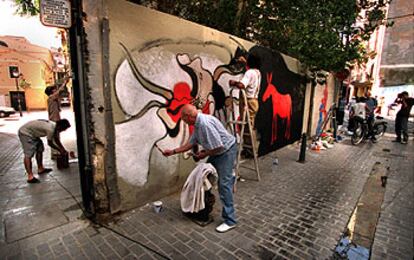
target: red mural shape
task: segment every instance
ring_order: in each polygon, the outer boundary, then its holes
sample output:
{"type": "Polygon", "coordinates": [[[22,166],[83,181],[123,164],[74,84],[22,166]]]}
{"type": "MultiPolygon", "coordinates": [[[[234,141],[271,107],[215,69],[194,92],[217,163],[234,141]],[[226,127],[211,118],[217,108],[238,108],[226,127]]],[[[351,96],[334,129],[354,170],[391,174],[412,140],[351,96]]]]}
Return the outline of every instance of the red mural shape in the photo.
{"type": "Polygon", "coordinates": [[[176,123],[179,121],[180,117],[181,107],[186,104],[190,104],[192,100],[190,86],[185,82],[179,82],[174,85],[173,90],[173,98],[169,104],[167,104],[167,112],[171,119],[176,123]],[[175,113],[171,112],[175,110],[175,113]]]}
{"type": "Polygon", "coordinates": [[[326,83],[325,86],[323,93],[323,99],[322,97],[321,102],[323,105],[322,109],[320,109],[320,112],[324,113],[323,114],[323,118],[326,118],[327,113],[326,106],[327,108],[328,92],[328,86],[326,83]]]}
{"type": "Polygon", "coordinates": [[[271,144],[275,143],[277,136],[277,129],[278,116],[281,120],[285,120],[286,124],[286,128],[284,137],[287,139],[290,139],[290,133],[291,119],[292,109],[291,104],[292,106],[291,96],[288,94],[281,94],[277,89],[272,83],[272,73],[267,73],[267,87],[262,99],[263,103],[264,102],[271,97],[273,110],[272,121],[272,135],[271,144]]]}
{"type": "MultiPolygon", "coordinates": [[[[191,95],[191,90],[189,85],[185,82],[179,82],[174,85],[173,90],[173,98],[171,102],[167,102],[166,107],[167,105],[167,113],[172,120],[176,123],[180,120],[181,112],[183,106],[187,104],[192,104],[195,99],[191,95]]],[[[207,101],[202,109],[202,113],[206,114],[210,114],[210,101],[207,101]]],[[[190,130],[190,135],[193,131],[193,126],[189,126],[190,130]]]]}

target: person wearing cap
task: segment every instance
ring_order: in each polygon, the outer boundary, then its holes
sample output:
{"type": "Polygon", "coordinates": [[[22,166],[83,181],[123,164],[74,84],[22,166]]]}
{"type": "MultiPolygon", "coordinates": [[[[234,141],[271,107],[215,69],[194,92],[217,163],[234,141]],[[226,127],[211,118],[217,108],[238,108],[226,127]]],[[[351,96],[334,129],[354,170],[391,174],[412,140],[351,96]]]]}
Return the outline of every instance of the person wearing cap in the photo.
{"type": "Polygon", "coordinates": [[[236,227],[236,219],[233,198],[233,187],[234,183],[233,168],[235,162],[237,151],[237,144],[234,136],[228,133],[224,126],[216,117],[201,113],[193,105],[187,104],[181,109],[181,119],[190,126],[194,126],[194,130],[189,140],[183,145],[172,150],[163,150],[163,156],[170,156],[190,150],[193,146],[198,144],[205,148],[194,155],[198,159],[202,159],[209,157],[206,163],[211,163],[217,171],[219,178],[218,182],[220,199],[223,205],[222,211],[222,215],[224,222],[216,228],[216,231],[221,233],[226,232],[236,227]]]}
{"type": "Polygon", "coordinates": [[[24,153],[24,164],[26,172],[28,176],[27,183],[39,183],[40,181],[34,177],[32,169],[32,159],[35,155],[38,168],[38,174],[44,174],[52,171],[52,169],[43,167],[43,156],[44,146],[41,137],[47,137],[47,141],[49,146],[59,151],[64,156],[67,152],[61,143],[59,137],[59,133],[69,128],[70,124],[68,120],[62,119],[55,122],[49,120],[39,119],[28,122],[19,128],[18,134],[24,153]]]}

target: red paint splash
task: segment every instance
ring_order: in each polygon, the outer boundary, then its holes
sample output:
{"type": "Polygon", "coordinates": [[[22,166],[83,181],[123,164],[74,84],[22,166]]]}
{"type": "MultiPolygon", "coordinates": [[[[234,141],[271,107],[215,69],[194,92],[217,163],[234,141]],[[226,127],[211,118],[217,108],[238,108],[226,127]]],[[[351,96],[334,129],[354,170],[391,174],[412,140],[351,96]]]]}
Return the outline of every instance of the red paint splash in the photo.
{"type": "MultiPolygon", "coordinates": [[[[174,122],[176,123],[179,121],[182,107],[187,104],[191,104],[194,100],[194,99],[191,95],[191,90],[189,85],[185,82],[179,82],[174,85],[173,90],[173,99],[168,103],[167,104],[167,113],[174,122]]],[[[206,114],[210,114],[210,107],[211,101],[207,101],[205,105],[202,109],[202,113],[206,114]]],[[[193,132],[194,126],[189,126],[190,131],[190,135],[193,132]]]]}

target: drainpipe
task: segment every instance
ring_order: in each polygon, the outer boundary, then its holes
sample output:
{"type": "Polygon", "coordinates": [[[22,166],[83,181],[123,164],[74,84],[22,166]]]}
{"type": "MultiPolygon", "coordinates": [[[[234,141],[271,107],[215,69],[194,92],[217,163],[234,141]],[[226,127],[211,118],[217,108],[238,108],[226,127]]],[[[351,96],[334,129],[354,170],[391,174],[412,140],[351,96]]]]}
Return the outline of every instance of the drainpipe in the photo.
{"type": "Polygon", "coordinates": [[[73,76],[72,81],[73,85],[74,107],[77,138],[77,145],[79,157],[79,162],[78,160],[81,187],[82,199],[86,217],[90,218],[94,218],[95,214],[94,205],[94,192],[92,168],[91,157],[91,145],[89,137],[90,133],[89,129],[90,123],[90,118],[88,112],[88,102],[87,98],[88,94],[86,88],[85,57],[85,37],[83,28],[82,11],[82,0],[74,0],[72,3],[72,15],[74,23],[70,29],[69,35],[70,53],[73,76]]]}

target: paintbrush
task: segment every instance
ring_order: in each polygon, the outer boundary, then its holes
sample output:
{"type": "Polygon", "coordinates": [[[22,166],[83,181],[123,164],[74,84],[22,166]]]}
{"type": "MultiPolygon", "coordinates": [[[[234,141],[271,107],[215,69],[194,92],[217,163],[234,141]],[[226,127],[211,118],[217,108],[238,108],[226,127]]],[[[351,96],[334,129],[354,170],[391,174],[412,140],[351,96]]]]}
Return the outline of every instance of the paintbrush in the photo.
{"type": "Polygon", "coordinates": [[[164,152],[155,142],[154,146],[163,154],[164,154],[164,152]]]}

